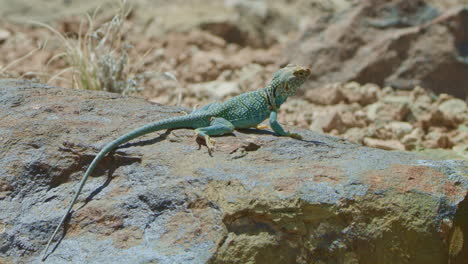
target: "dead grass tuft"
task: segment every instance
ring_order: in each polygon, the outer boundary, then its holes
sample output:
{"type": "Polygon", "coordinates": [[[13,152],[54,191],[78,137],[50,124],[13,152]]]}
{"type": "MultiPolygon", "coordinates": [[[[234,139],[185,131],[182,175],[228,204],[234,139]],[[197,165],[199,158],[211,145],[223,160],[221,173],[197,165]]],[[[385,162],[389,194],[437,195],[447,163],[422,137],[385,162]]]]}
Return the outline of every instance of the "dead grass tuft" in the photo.
{"type": "Polygon", "coordinates": [[[119,2],[119,4],[114,16],[108,21],[99,25],[95,25],[96,17],[100,9],[97,9],[92,15],[86,14],[86,18],[81,21],[77,37],[66,36],[50,26],[42,23],[36,22],[35,23],[48,29],[56,35],[59,39],[64,51],[56,55],[49,60],[49,63],[54,60],[64,58],[69,66],[51,77],[47,82],[50,83],[67,72],[72,72],[72,87],[81,89],[98,90],[126,94],[136,92],[143,90],[142,84],[148,79],[157,75],[153,72],[148,72],[142,71],[145,57],[148,52],[142,58],[138,58],[134,64],[131,60],[128,55],[133,46],[125,40],[125,36],[124,25],[126,17],[130,14],[131,9],[125,0],[119,2]]]}

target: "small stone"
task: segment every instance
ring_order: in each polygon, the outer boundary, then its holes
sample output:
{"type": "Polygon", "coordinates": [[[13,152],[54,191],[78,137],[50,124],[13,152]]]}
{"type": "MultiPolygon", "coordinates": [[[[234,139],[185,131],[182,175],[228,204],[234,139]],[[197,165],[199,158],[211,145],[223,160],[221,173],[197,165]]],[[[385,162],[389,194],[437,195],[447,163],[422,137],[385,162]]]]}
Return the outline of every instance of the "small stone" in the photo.
{"type": "Polygon", "coordinates": [[[458,127],[458,129],[451,131],[450,132],[448,135],[454,145],[464,144],[468,144],[468,130],[465,130],[466,126],[461,125],[461,126],[458,127]]]}
{"type": "MultiPolygon", "coordinates": [[[[450,110],[438,107],[440,108],[434,109],[428,114],[426,114],[419,119],[424,128],[436,127],[440,127],[442,126],[450,128],[456,128],[462,122],[467,119],[466,115],[468,115],[468,113],[456,114],[450,110]]],[[[444,106],[447,107],[449,106],[444,106]]]]}
{"type": "Polygon", "coordinates": [[[424,131],[420,128],[415,128],[411,133],[404,136],[401,140],[401,141],[405,146],[407,150],[409,150],[418,149],[421,145],[422,139],[424,136],[424,131]]]}
{"type": "Polygon", "coordinates": [[[349,128],[341,137],[347,140],[358,143],[362,143],[365,133],[364,129],[356,127],[351,127],[353,128],[349,128]]]}
{"type": "Polygon", "coordinates": [[[385,140],[395,139],[394,138],[394,134],[388,127],[384,125],[379,122],[380,123],[371,124],[371,125],[367,127],[367,131],[366,135],[369,137],[374,138],[385,140]]]}
{"type": "Polygon", "coordinates": [[[416,98],[420,96],[426,95],[427,93],[421,86],[417,86],[415,87],[414,87],[410,94],[412,99],[416,98]]]}
{"type": "Polygon", "coordinates": [[[338,111],[333,111],[331,112],[327,112],[318,114],[314,119],[310,127],[311,130],[321,132],[329,132],[335,129],[340,133],[344,132],[346,130],[346,126],[344,124],[338,111]]]}
{"type": "Polygon", "coordinates": [[[413,103],[421,102],[428,103],[430,104],[433,101],[431,96],[430,96],[428,92],[421,87],[420,86],[416,86],[410,93],[410,98],[413,103]]]}
{"type": "Polygon", "coordinates": [[[450,148],[454,145],[453,144],[450,139],[446,134],[439,131],[433,131],[429,133],[423,138],[425,139],[424,146],[427,148],[450,148]]]}
{"type": "Polygon", "coordinates": [[[454,98],[454,97],[450,95],[445,93],[441,93],[437,98],[436,102],[434,103],[437,105],[439,105],[446,101],[454,98]]]}
{"type": "Polygon", "coordinates": [[[429,112],[435,107],[431,104],[433,103],[433,98],[422,88],[418,86],[411,91],[409,98],[410,97],[411,104],[410,105],[411,113],[413,121],[418,121],[424,119],[428,112],[429,112]]]}
{"type": "Polygon", "coordinates": [[[413,127],[410,123],[406,122],[397,121],[393,121],[388,124],[387,127],[397,138],[401,138],[406,135],[412,132],[413,128],[413,127]]]}
{"type": "Polygon", "coordinates": [[[344,112],[342,113],[341,113],[340,117],[342,121],[345,126],[350,128],[353,127],[363,127],[362,124],[360,124],[356,118],[356,116],[351,112],[344,112]]]}
{"type": "Polygon", "coordinates": [[[381,91],[382,95],[382,96],[386,96],[394,94],[394,90],[391,86],[387,86],[381,89],[383,90],[381,91]]]}
{"type": "Polygon", "coordinates": [[[367,118],[372,121],[376,120],[378,118],[378,114],[380,110],[383,106],[384,105],[380,102],[375,102],[377,103],[372,104],[367,107],[367,118]]]}
{"type": "Polygon", "coordinates": [[[363,139],[364,146],[365,145],[369,147],[377,148],[385,150],[398,150],[402,151],[405,150],[405,145],[404,145],[400,142],[396,140],[382,140],[367,137],[363,139]]]}
{"type": "Polygon", "coordinates": [[[367,105],[372,103],[377,102],[380,89],[377,85],[373,84],[366,84],[362,86],[355,82],[351,82],[344,85],[341,90],[349,103],[357,102],[361,105],[367,105]]]}
{"type": "Polygon", "coordinates": [[[8,31],[3,29],[0,29],[0,44],[4,43],[11,35],[12,34],[8,31]]]}
{"type": "Polygon", "coordinates": [[[314,89],[307,91],[305,95],[306,100],[310,101],[312,103],[323,105],[329,105],[336,104],[344,100],[344,96],[340,89],[340,84],[336,83],[334,84],[330,84],[314,89]]]}
{"type": "Polygon", "coordinates": [[[453,123],[461,123],[465,121],[468,117],[468,111],[466,103],[462,100],[457,98],[453,98],[445,101],[439,105],[438,109],[443,115],[446,120],[453,123]]]}
{"type": "Polygon", "coordinates": [[[367,117],[371,120],[394,121],[402,121],[406,119],[406,117],[410,112],[410,106],[409,108],[410,103],[408,97],[398,96],[388,96],[382,100],[372,104],[367,107],[367,117]]]}

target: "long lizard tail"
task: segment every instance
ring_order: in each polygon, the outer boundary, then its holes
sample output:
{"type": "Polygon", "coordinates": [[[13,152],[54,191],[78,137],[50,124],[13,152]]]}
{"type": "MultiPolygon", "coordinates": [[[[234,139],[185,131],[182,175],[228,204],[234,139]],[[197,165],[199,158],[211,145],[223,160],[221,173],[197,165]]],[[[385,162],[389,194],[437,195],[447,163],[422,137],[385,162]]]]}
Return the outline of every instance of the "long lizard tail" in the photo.
{"type": "Polygon", "coordinates": [[[115,140],[107,144],[98,154],[93,160],[87,169],[83,177],[80,182],[77,190],[66,211],[51,237],[48,242],[42,257],[42,262],[47,258],[47,254],[49,247],[57,233],[72,209],[87,179],[94,169],[98,163],[100,161],[110,152],[112,151],[120,145],[140,136],[153,132],[166,129],[175,128],[192,127],[188,125],[197,119],[194,115],[184,115],[186,116],[181,116],[167,119],[148,124],[132,131],[126,134],[121,136],[115,140]]]}

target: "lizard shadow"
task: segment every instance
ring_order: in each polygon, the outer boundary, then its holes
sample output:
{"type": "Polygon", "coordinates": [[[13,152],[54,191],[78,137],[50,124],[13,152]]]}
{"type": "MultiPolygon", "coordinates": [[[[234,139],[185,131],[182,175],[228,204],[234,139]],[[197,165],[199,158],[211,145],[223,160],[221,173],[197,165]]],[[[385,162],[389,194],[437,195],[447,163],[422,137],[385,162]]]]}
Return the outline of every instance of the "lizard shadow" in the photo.
{"type": "Polygon", "coordinates": [[[133,143],[127,143],[123,145],[118,147],[118,149],[120,149],[138,146],[142,146],[151,145],[162,141],[166,139],[173,129],[167,129],[165,132],[160,135],[156,137],[151,139],[138,141],[133,143]]]}
{"type": "MultiPolygon", "coordinates": [[[[152,139],[141,141],[140,141],[133,143],[127,143],[119,147],[119,149],[123,148],[127,148],[137,146],[142,146],[151,145],[162,141],[165,140],[174,129],[167,129],[166,131],[159,136],[152,139]]],[[[197,136],[195,140],[198,145],[200,150],[202,145],[207,146],[205,140],[197,136]]],[[[222,136],[234,136],[230,134],[225,134],[227,135],[219,135],[222,136]]],[[[212,156],[211,153],[208,155],[212,156]]],[[[217,136],[212,136],[215,137],[219,137],[217,136]]]]}
{"type": "Polygon", "coordinates": [[[140,161],[142,160],[140,158],[136,158],[128,157],[123,159],[129,159],[129,162],[116,162],[116,158],[114,154],[116,153],[118,149],[127,148],[137,146],[142,146],[151,145],[165,140],[170,133],[172,129],[169,129],[159,136],[149,140],[140,141],[133,143],[127,143],[119,147],[107,155],[112,159],[109,166],[105,165],[110,169],[108,169],[107,178],[105,182],[100,186],[93,191],[85,200],[83,204],[76,210],[78,210],[82,208],[88,204],[91,200],[105,188],[109,185],[113,178],[113,174],[119,165],[125,165],[130,163],[135,160],[140,161]]]}
{"type": "Polygon", "coordinates": [[[45,255],[43,261],[45,261],[58,247],[64,238],[67,233],[68,229],[70,226],[70,221],[74,211],[73,211],[69,213],[67,217],[63,223],[63,230],[62,234],[55,244],[55,246],[50,250],[49,254],[45,255]]]}
{"type": "Polygon", "coordinates": [[[49,253],[44,256],[42,261],[45,261],[58,247],[61,243],[65,236],[69,228],[69,223],[73,212],[71,212],[66,218],[63,224],[63,230],[62,234],[57,241],[54,246],[50,251],[49,253]]]}
{"type": "Polygon", "coordinates": [[[235,130],[244,134],[264,135],[275,135],[275,133],[271,131],[267,130],[259,129],[249,128],[246,128],[242,129],[237,129],[235,130]]]}
{"type": "Polygon", "coordinates": [[[66,235],[69,228],[69,224],[70,220],[74,213],[84,207],[97,195],[110,184],[113,178],[113,174],[118,167],[123,164],[128,164],[136,159],[141,160],[137,158],[125,158],[131,160],[128,162],[115,162],[116,157],[114,155],[117,149],[126,148],[134,146],[143,146],[153,144],[164,140],[171,131],[167,130],[166,132],[159,136],[155,138],[149,140],[141,141],[134,143],[128,143],[123,145],[119,147],[115,150],[108,154],[112,162],[106,162],[106,164],[109,164],[106,181],[100,186],[90,193],[85,199],[82,205],[75,210],[71,211],[66,218],[63,225],[63,230],[62,234],[55,245],[49,253],[45,257],[45,259],[56,250],[66,235]]]}
{"type": "MultiPolygon", "coordinates": [[[[109,185],[113,178],[113,174],[117,168],[117,162],[111,162],[112,166],[109,169],[107,174],[107,178],[105,182],[100,186],[90,193],[86,198],[83,204],[78,208],[75,210],[78,210],[82,208],[88,204],[91,200],[105,188],[109,185]]],[[[112,160],[114,160],[114,156],[112,154],[112,160]]]]}

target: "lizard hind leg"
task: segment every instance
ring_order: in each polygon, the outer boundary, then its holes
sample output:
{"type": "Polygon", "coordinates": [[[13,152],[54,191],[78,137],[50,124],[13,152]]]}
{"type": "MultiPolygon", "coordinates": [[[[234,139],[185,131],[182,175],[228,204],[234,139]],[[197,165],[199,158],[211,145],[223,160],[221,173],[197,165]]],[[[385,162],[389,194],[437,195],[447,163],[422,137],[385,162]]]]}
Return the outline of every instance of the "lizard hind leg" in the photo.
{"type": "Polygon", "coordinates": [[[212,120],[210,124],[210,126],[195,129],[195,133],[197,136],[204,137],[210,156],[214,149],[215,140],[210,137],[211,136],[222,135],[227,134],[232,132],[235,128],[233,124],[227,120],[223,118],[212,118],[212,120]]]}

